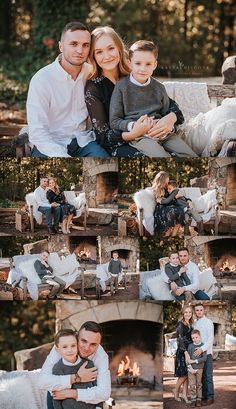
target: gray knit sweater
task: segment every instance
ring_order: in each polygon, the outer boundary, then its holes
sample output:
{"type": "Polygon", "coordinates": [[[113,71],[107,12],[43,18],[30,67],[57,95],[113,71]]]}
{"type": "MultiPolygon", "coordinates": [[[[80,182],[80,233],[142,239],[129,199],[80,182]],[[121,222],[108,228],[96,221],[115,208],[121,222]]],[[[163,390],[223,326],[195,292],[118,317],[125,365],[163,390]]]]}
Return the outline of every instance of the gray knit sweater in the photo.
{"type": "Polygon", "coordinates": [[[129,76],[121,79],[116,85],[113,92],[110,105],[110,127],[113,129],[123,131],[127,131],[127,127],[129,122],[138,120],[142,115],[146,114],[149,116],[153,116],[158,119],[166,115],[169,107],[169,99],[166,91],[164,85],[152,77],[150,83],[146,86],[139,86],[131,82],[129,76]]]}
{"type": "Polygon", "coordinates": [[[198,363],[195,363],[191,364],[194,370],[195,369],[202,369],[204,366],[204,364],[207,359],[207,353],[205,350],[200,356],[196,357],[194,355],[195,350],[203,346],[203,345],[202,341],[200,344],[195,344],[193,343],[189,344],[188,348],[188,352],[190,357],[190,359],[194,360],[197,359],[198,363]]]}

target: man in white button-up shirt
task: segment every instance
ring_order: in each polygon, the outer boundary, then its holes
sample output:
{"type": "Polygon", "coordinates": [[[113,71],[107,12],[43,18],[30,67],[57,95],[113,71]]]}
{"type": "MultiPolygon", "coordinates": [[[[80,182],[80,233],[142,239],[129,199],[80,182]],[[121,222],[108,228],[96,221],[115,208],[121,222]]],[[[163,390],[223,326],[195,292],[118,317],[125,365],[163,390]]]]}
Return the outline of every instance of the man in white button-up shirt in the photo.
{"type": "MultiPolygon", "coordinates": [[[[95,367],[87,369],[85,364],[82,365],[76,375],[52,375],[52,370],[55,364],[59,361],[61,357],[54,346],[47,358],[40,372],[39,385],[41,389],[45,389],[53,391],[53,395],[54,399],[62,400],[67,398],[71,398],[83,402],[97,404],[106,400],[110,397],[111,389],[111,383],[109,367],[108,356],[100,344],[102,336],[100,327],[96,322],[88,321],[81,326],[78,337],[78,345],[79,355],[84,358],[90,358],[94,363],[95,367]],[[93,380],[97,379],[97,386],[86,389],[70,389],[73,383],[93,381],[93,380]]],[[[48,409],[53,409],[53,405],[51,395],[48,393],[48,409]]]]}
{"type": "Polygon", "coordinates": [[[90,65],[86,63],[90,48],[91,36],[86,26],[79,22],[73,22],[67,24],[62,33],[59,48],[61,53],[54,62],[39,70],[33,77],[30,83],[27,101],[27,117],[29,128],[29,141],[33,145],[32,156],[37,157],[58,157],[81,156],[109,157],[109,155],[96,141],[95,133],[91,130],[86,130],[86,125],[88,114],[84,98],[84,88],[90,69],[90,65]]]}
{"type": "Polygon", "coordinates": [[[204,345],[196,350],[194,354],[195,354],[196,358],[203,352],[207,351],[207,360],[204,365],[203,373],[202,388],[202,393],[203,397],[202,402],[202,406],[206,406],[210,405],[214,403],[214,395],[213,372],[213,362],[212,355],[213,351],[214,331],[214,326],[212,321],[204,315],[204,308],[203,304],[199,303],[194,306],[195,313],[197,318],[194,323],[194,329],[198,329],[201,335],[201,339],[204,345]]]}

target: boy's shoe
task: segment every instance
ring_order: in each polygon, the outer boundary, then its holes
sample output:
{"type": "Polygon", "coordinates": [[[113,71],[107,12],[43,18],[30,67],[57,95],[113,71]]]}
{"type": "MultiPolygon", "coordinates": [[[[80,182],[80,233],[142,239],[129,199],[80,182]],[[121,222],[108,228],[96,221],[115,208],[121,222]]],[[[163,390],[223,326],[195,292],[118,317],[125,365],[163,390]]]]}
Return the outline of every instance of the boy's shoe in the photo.
{"type": "Polygon", "coordinates": [[[192,401],[191,400],[190,407],[195,407],[196,405],[196,401],[192,401]]]}
{"type": "Polygon", "coordinates": [[[197,399],[196,402],[196,407],[201,407],[201,399],[197,399]]]}

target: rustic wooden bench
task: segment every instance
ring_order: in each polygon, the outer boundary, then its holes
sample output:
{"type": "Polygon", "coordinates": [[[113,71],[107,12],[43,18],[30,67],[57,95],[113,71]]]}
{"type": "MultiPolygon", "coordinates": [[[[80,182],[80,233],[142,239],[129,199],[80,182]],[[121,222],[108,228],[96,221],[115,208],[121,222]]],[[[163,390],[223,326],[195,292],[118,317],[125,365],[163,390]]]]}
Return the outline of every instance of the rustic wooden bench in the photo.
{"type": "MultiPolygon", "coordinates": [[[[16,157],[26,157],[31,156],[31,149],[28,141],[28,137],[27,133],[23,133],[22,135],[18,135],[21,127],[14,125],[9,125],[7,126],[0,126],[0,144],[2,145],[4,141],[4,137],[8,139],[8,141],[13,139],[13,143],[16,157]]],[[[207,86],[209,98],[216,106],[220,105],[223,99],[236,97],[236,85],[225,85],[215,84],[217,85],[208,84],[207,86]]]]}

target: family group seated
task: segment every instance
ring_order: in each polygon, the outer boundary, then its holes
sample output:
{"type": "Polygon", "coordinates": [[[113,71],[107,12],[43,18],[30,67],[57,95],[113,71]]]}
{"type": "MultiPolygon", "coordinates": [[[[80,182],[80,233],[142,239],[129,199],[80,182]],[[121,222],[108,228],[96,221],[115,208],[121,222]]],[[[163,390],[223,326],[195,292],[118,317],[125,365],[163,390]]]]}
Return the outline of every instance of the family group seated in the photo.
{"type": "Polygon", "coordinates": [[[143,299],[189,301],[192,299],[201,300],[209,300],[220,296],[219,287],[216,279],[211,268],[200,271],[197,265],[192,261],[190,259],[188,248],[185,247],[178,250],[171,251],[168,257],[163,258],[159,260],[160,264],[160,268],[152,271],[144,271],[140,273],[140,298],[143,299]]]}
{"type": "Polygon", "coordinates": [[[60,256],[59,254],[55,252],[49,253],[48,250],[44,250],[39,254],[34,254],[18,255],[13,257],[13,265],[9,273],[7,283],[14,287],[18,286],[27,292],[26,297],[36,300],[41,297],[51,299],[60,298],[60,296],[65,290],[77,294],[75,288],[79,287],[81,290],[83,287],[83,270],[78,261],[75,253],[60,256]]]}
{"type": "Polygon", "coordinates": [[[221,151],[225,143],[235,139],[236,122],[235,118],[236,106],[236,98],[226,99],[221,106],[212,109],[205,84],[192,83],[192,90],[188,83],[171,83],[162,84],[153,75],[158,63],[158,46],[151,41],[144,39],[134,42],[128,51],[119,35],[110,27],[97,27],[90,33],[87,26],[79,22],[70,22],[63,29],[59,43],[60,54],[54,62],[39,70],[31,79],[27,101],[27,114],[29,138],[32,150],[31,155],[35,157],[82,157],[91,156],[106,158],[110,156],[125,157],[168,157],[172,156],[189,157],[217,155],[225,155],[221,151]],[[195,117],[184,126],[184,116],[187,120],[190,106],[195,117]],[[174,100],[175,96],[180,97],[179,101],[174,100]],[[184,132],[178,126],[183,127],[184,132]]]}
{"type": "Polygon", "coordinates": [[[134,193],[134,200],[136,204],[140,233],[142,236],[141,229],[143,225],[147,232],[152,235],[177,236],[182,235],[190,225],[197,229],[197,233],[200,235],[204,234],[203,222],[206,222],[213,218],[217,221],[216,212],[217,208],[216,189],[209,190],[205,195],[201,195],[200,188],[178,188],[176,180],[170,180],[169,174],[164,171],[160,171],[155,177],[153,181],[152,186],[134,193]]]}
{"type": "Polygon", "coordinates": [[[55,178],[40,177],[40,185],[35,190],[33,194],[31,193],[26,196],[26,200],[29,206],[33,205],[33,214],[37,221],[42,221],[42,215],[46,216],[46,221],[49,234],[60,234],[59,225],[63,234],[69,234],[72,220],[75,216],[79,216],[86,211],[86,201],[85,194],[81,192],[80,197],[73,199],[74,204],[68,202],[65,194],[59,187],[55,178]]]}

